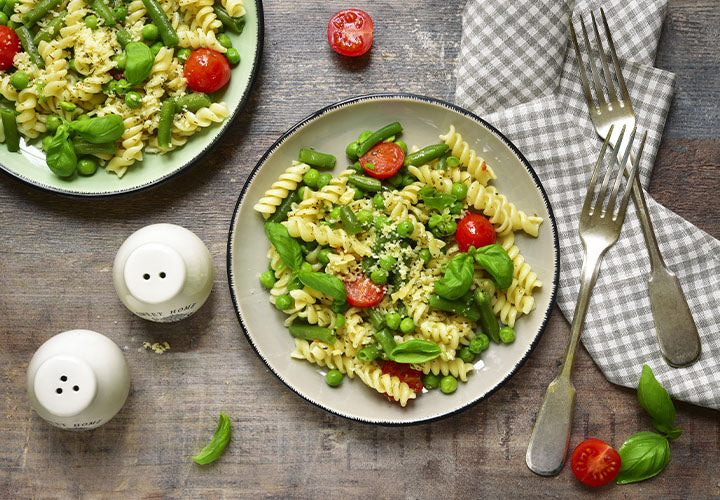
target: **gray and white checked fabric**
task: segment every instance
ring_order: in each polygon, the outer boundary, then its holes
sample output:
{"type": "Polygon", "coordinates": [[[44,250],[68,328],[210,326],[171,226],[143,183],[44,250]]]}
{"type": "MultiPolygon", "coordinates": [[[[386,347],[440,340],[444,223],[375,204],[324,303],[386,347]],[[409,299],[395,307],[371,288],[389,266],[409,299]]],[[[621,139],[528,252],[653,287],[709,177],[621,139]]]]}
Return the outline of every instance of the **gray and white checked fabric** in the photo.
{"type": "MultiPolygon", "coordinates": [[[[579,32],[578,12],[589,21],[589,11],[605,7],[639,126],[649,132],[640,172],[642,185],[647,187],[674,90],[674,74],[654,68],[655,51],[666,9],[666,0],[578,0],[573,7],[570,0],[469,0],[464,11],[460,55],[458,60],[456,103],[481,115],[509,137],[530,161],[546,188],[557,217],[561,250],[558,305],[567,319],[572,320],[584,253],[578,234],[579,214],[589,178],[601,146],[587,111],[578,74],[576,58],[569,41],[568,20],[572,11],[579,32]]],[[[720,410],[720,242],[654,201],[648,196],[651,217],[665,262],[680,279],[702,339],[702,358],[690,368],[673,369],[664,362],[657,343],[647,290],[649,260],[633,202],[629,206],[620,240],[606,255],[591,301],[581,340],[609,381],[628,387],[636,387],[643,364],[649,364],[661,382],[675,398],[720,410]]]]}

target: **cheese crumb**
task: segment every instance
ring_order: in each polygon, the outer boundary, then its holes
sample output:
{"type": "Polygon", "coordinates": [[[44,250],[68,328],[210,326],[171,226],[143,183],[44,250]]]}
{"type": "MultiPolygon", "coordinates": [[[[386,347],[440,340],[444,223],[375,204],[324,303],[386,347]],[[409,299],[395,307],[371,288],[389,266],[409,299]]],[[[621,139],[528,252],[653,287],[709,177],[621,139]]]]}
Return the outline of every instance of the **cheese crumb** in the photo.
{"type": "Polygon", "coordinates": [[[165,341],[163,342],[156,342],[152,344],[148,342],[143,342],[143,347],[147,350],[151,350],[158,354],[161,354],[170,349],[170,344],[165,341]]]}

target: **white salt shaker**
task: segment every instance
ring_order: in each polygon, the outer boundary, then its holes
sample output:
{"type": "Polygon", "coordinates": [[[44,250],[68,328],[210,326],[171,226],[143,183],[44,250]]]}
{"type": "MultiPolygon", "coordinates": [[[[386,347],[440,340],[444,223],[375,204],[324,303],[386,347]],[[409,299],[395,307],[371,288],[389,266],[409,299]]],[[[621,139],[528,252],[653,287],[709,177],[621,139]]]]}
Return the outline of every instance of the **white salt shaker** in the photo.
{"type": "Polygon", "coordinates": [[[191,315],[205,303],[212,289],[214,274],[213,262],[209,251],[201,239],[192,232],[177,225],[162,223],[147,226],[135,232],[122,244],[116,255],[113,268],[114,285],[120,299],[127,308],[141,318],[157,322],[167,322],[178,321],[191,315]]]}
{"type": "Polygon", "coordinates": [[[123,353],[115,343],[103,335],[89,330],[78,329],[57,334],[41,345],[32,358],[27,371],[27,392],[32,406],[41,417],[53,425],[64,429],[83,430],[95,428],[109,421],[124,405],[130,389],[129,369],[123,353]]]}

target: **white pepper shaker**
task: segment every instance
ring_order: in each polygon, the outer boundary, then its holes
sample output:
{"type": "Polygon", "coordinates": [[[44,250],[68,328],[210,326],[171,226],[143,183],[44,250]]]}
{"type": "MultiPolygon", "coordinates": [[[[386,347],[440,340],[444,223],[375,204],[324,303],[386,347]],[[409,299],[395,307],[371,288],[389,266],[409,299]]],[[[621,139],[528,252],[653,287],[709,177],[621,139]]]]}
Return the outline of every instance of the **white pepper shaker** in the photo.
{"type": "Polygon", "coordinates": [[[109,421],[123,406],[129,393],[130,385],[129,369],[123,353],[113,341],[94,331],[77,329],[57,334],[41,345],[31,359],[27,372],[27,392],[32,406],[41,417],[56,427],[73,430],[83,430],[95,428],[109,421]]]}
{"type": "Polygon", "coordinates": [[[113,280],[119,298],[128,309],[141,318],[157,322],[171,322],[180,320],[191,315],[205,303],[213,286],[214,271],[212,259],[209,251],[201,239],[192,232],[180,226],[162,223],[146,226],[129,236],[119,249],[115,258],[113,269],[113,280]]]}

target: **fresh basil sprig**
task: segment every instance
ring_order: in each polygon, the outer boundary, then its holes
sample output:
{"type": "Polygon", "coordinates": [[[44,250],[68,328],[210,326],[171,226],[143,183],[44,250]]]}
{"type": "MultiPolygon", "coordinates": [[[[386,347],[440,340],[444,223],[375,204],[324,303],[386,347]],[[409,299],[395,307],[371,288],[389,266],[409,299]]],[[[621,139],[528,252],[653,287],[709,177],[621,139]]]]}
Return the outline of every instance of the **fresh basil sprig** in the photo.
{"type": "Polygon", "coordinates": [[[302,284],[331,297],[336,301],[343,303],[347,300],[347,292],[346,287],[342,280],[333,275],[317,272],[306,272],[297,273],[298,278],[302,284]]]}
{"type": "Polygon", "coordinates": [[[668,393],[656,379],[651,368],[647,365],[643,365],[642,374],[638,386],[637,393],[638,399],[641,405],[652,418],[652,423],[654,428],[665,435],[669,439],[675,439],[682,434],[682,430],[678,428],[674,427],[676,412],[675,408],[668,393]]]}
{"type": "Polygon", "coordinates": [[[280,223],[268,222],[265,226],[266,233],[271,243],[277,250],[284,264],[293,271],[299,271],[303,261],[301,248],[299,243],[289,235],[287,228],[280,223]]]}
{"type": "Polygon", "coordinates": [[[93,144],[102,144],[111,143],[119,139],[125,131],[124,121],[120,115],[106,115],[108,116],[98,117],[82,120],[76,120],[69,123],[70,128],[78,133],[85,140],[93,144]]]}
{"type": "Polygon", "coordinates": [[[452,258],[447,264],[444,274],[434,285],[435,291],[440,297],[450,300],[457,300],[468,292],[472,284],[474,273],[474,268],[473,257],[466,253],[461,253],[452,258]]]}
{"type": "Polygon", "coordinates": [[[649,431],[642,431],[631,436],[618,451],[621,458],[621,467],[616,479],[616,483],[621,485],[644,480],[653,477],[663,470],[669,461],[670,454],[669,443],[666,437],[649,431]]]}
{"type": "Polygon", "coordinates": [[[503,247],[498,244],[492,244],[476,249],[473,253],[474,257],[478,264],[492,276],[496,283],[499,289],[507,289],[512,283],[514,267],[513,261],[503,247]]]}
{"type": "Polygon", "coordinates": [[[427,207],[441,211],[449,207],[457,201],[457,198],[451,194],[443,193],[438,193],[436,189],[426,186],[418,191],[423,202],[427,207]]]}
{"type": "Polygon", "coordinates": [[[397,345],[388,353],[388,357],[393,361],[400,363],[422,363],[433,360],[440,355],[441,351],[440,347],[436,344],[429,341],[418,339],[412,339],[408,341],[397,345]]]}
{"type": "Polygon", "coordinates": [[[214,461],[222,454],[230,439],[231,431],[231,423],[227,415],[221,412],[218,425],[210,442],[196,455],[189,457],[200,465],[208,464],[214,461]]]}
{"type": "Polygon", "coordinates": [[[70,139],[70,127],[66,124],[62,124],[58,128],[54,136],[50,141],[46,154],[46,161],[48,166],[52,172],[61,177],[68,177],[74,173],[77,165],[77,158],[72,141],[70,139]]]}

